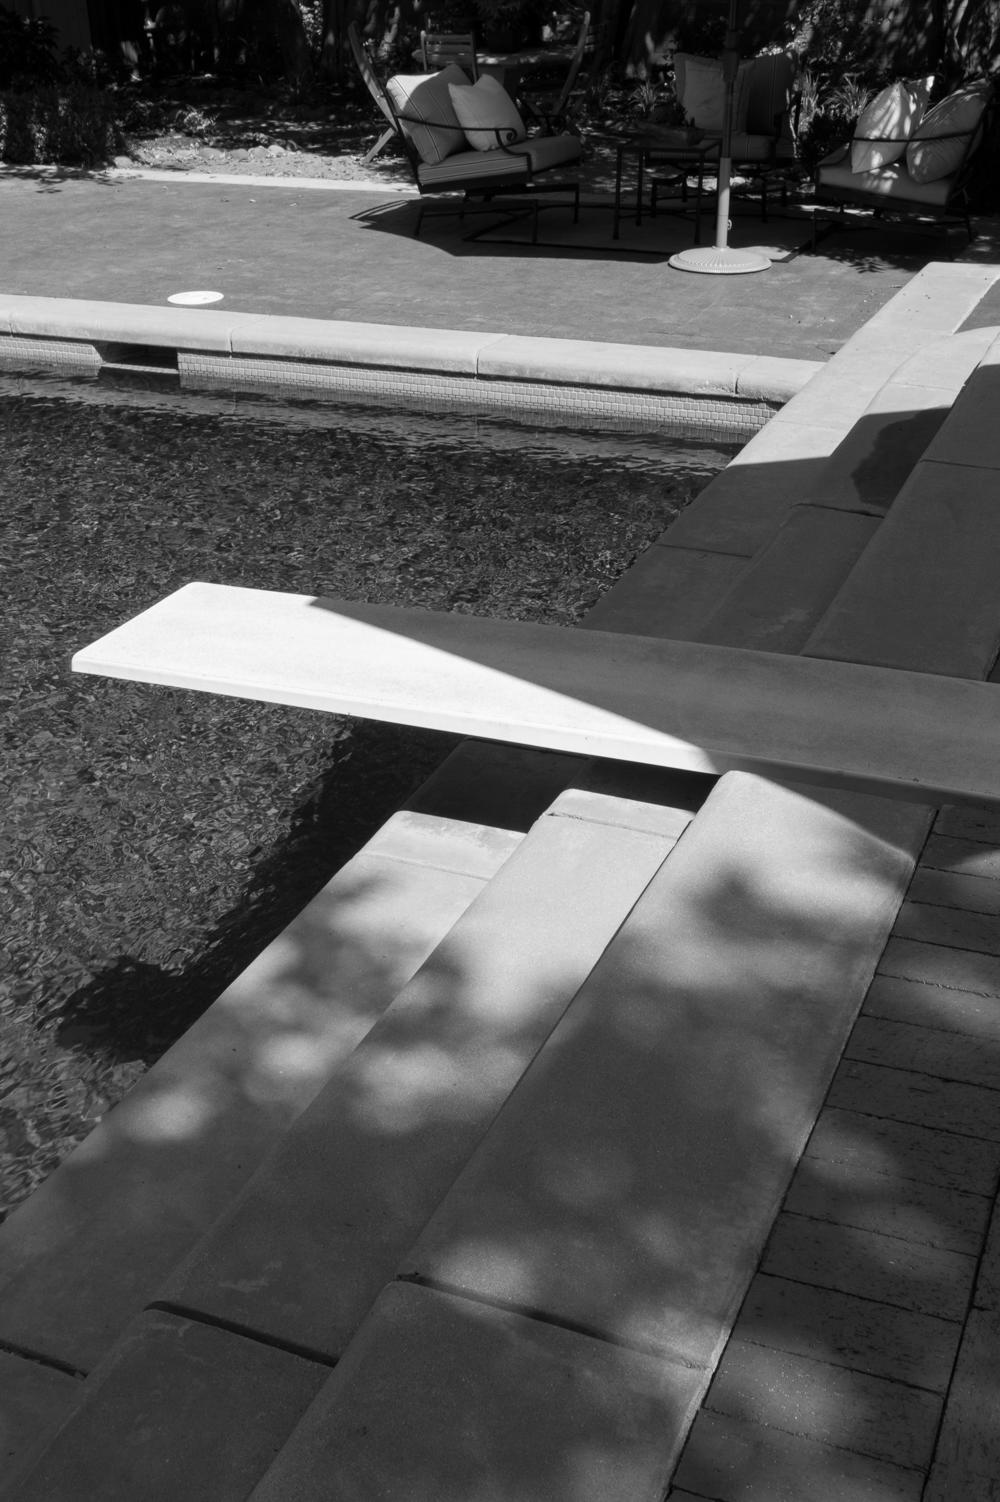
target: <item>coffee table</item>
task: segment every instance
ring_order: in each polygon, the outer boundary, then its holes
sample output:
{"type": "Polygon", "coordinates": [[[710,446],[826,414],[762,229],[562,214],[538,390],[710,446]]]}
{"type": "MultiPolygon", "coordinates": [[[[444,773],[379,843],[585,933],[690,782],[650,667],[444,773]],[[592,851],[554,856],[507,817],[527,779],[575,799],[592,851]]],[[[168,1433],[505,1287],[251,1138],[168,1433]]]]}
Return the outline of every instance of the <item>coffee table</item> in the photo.
{"type": "Polygon", "coordinates": [[[700,217],[703,210],[705,169],[718,161],[720,144],[717,138],[699,137],[697,132],[685,129],[644,131],[621,142],[617,147],[614,213],[612,239],[618,239],[622,208],[623,183],[627,163],[634,159],[636,176],[635,223],[641,226],[643,211],[644,178],[648,170],[653,194],[651,212],[656,213],[656,188],[681,181],[684,185],[690,175],[696,176],[696,190],[693,208],[695,245],[700,243],[700,217]]]}

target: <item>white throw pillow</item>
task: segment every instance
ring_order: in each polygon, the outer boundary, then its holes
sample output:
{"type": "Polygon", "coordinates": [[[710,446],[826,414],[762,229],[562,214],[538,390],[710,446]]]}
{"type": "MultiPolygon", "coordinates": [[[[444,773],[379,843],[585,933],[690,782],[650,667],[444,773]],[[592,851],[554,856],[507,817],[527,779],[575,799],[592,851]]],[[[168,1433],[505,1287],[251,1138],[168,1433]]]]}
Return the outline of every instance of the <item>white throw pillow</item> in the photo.
{"type": "Polygon", "coordinates": [[[856,174],[877,170],[902,158],[906,151],[908,142],[921,121],[929,92],[930,80],[897,81],[882,90],[867,106],[857,121],[851,148],[851,171],[856,174]]]}
{"type": "Polygon", "coordinates": [[[422,162],[432,165],[439,163],[452,154],[466,148],[465,136],[450,99],[449,89],[450,85],[468,83],[467,75],[458,65],[451,64],[435,74],[397,75],[387,80],[386,89],[400,122],[401,129],[413,146],[422,162]]]}
{"type": "Polygon", "coordinates": [[[958,169],[963,160],[971,138],[980,126],[988,97],[988,90],[983,85],[972,85],[948,96],[928,113],[915,132],[906,150],[906,165],[911,177],[918,183],[929,183],[950,175],[958,169]]]}
{"type": "Polygon", "coordinates": [[[501,145],[510,145],[526,139],[526,128],[514,102],[497,80],[490,75],[482,75],[474,85],[459,86],[449,84],[449,92],[453,109],[464,131],[465,140],[472,149],[482,151],[494,149],[501,145]]]}
{"type": "MultiPolygon", "coordinates": [[[[704,58],[686,54],[674,54],[676,94],[683,109],[694,125],[708,132],[720,133],[722,129],[725,94],[725,82],[720,59],[704,58]]],[[[731,127],[734,134],[745,133],[756,59],[740,61],[734,82],[732,122],[731,127]]]]}
{"type": "Polygon", "coordinates": [[[692,124],[706,131],[718,132],[722,130],[725,92],[721,60],[682,53],[674,53],[674,62],[677,97],[686,116],[692,124]]]}

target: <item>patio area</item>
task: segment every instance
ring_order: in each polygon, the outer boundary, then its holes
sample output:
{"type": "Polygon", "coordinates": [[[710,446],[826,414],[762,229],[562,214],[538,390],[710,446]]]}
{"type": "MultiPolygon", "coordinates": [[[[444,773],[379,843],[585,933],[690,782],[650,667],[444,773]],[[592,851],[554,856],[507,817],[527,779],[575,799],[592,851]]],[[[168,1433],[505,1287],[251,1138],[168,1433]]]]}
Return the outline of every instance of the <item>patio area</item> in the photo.
{"type": "MultiPolygon", "coordinates": [[[[661,214],[637,227],[626,220],[621,243],[611,240],[613,163],[605,154],[584,179],[586,203],[576,235],[564,206],[543,211],[543,244],[532,248],[517,225],[469,243],[470,221],[430,218],[420,239],[412,239],[416,200],[395,166],[373,171],[371,184],[245,177],[217,180],[196,171],[137,175],[129,168],[89,176],[10,169],[0,171],[5,251],[4,292],[159,305],[178,291],[208,289],[223,293],[223,310],[662,346],[824,360],[926,263],[943,255],[942,237],[876,229],[825,237],[818,256],[809,255],[810,222],[800,211],[774,212],[764,225],[751,201],[736,203],[733,242],[761,246],[774,258],[770,271],[750,276],[707,276],[672,270],[668,256],[692,243],[692,222],[661,214]]],[[[957,245],[960,260],[989,260],[998,252],[1000,226],[981,220],[972,246],[957,245]]],[[[710,242],[714,224],[711,213],[702,216],[703,237],[710,242]]]]}

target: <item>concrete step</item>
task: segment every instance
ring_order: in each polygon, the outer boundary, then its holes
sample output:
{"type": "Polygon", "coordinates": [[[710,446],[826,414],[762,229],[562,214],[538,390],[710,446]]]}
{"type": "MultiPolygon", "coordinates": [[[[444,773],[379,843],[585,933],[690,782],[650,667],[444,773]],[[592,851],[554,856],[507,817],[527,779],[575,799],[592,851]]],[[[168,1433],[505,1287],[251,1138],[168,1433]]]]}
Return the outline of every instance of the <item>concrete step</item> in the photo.
{"type": "Polygon", "coordinates": [[[876,534],[802,649],[808,656],[973,679],[986,679],[1000,649],[1000,610],[996,598],[996,579],[1000,563],[1000,513],[996,505],[996,470],[972,464],[941,463],[928,457],[913,471],[876,534]]]}
{"type": "Polygon", "coordinates": [[[812,504],[885,515],[910,473],[934,441],[964,386],[996,343],[996,328],[980,328],[934,339],[901,364],[872,399],[825,464],[816,487],[807,496],[812,504]]]}
{"type": "MultiPolygon", "coordinates": [[[[130,1321],[86,1381],[24,1361],[14,1362],[8,1408],[23,1418],[22,1388],[29,1378],[45,1377],[18,1436],[18,1465],[3,1496],[94,1499],[113,1496],[176,1497],[181,1470],[185,1490],[204,1497],[243,1497],[328,1373],[333,1357],[313,1349],[277,1348],[268,1337],[180,1312],[158,1301],[130,1321]],[[277,1396],[264,1413],[255,1374],[259,1366],[277,1396]],[[249,1388],[231,1392],[233,1367],[250,1372],[249,1388]],[[253,1429],[252,1443],[219,1442],[219,1433],[241,1435],[249,1425],[253,1429]],[[207,1426],[196,1416],[206,1411],[215,1416],[207,1426]]],[[[413,800],[429,807],[451,806],[466,813],[486,808],[516,773],[522,815],[571,776],[580,786],[566,790],[528,847],[545,847],[550,857],[539,877],[559,885],[559,875],[589,873],[568,894],[574,910],[567,935],[549,945],[550,993],[578,983],[560,968],[561,943],[585,948],[595,933],[609,935],[705,796],[706,780],[510,750],[466,744],[458,749],[413,800]],[[619,866],[614,873],[592,857],[597,851],[619,866]],[[622,795],[633,788],[655,801],[640,802],[622,795]],[[550,858],[558,848],[564,870],[550,858]]],[[[425,880],[430,869],[415,860],[434,835],[440,861],[483,870],[520,843],[518,835],[410,809],[381,832],[381,851],[391,839],[395,858],[425,880]]],[[[479,1009],[491,999],[498,1015],[504,1012],[503,982],[489,998],[468,964],[461,982],[456,974],[467,946],[475,947],[478,930],[475,920],[437,957],[440,969],[463,994],[467,1020],[476,1027],[479,1009]]],[[[494,956],[508,953],[517,925],[507,926],[501,903],[494,956]]],[[[294,1241],[307,1205],[294,1204],[278,1229],[294,1241]]],[[[546,894],[529,891],[527,901],[538,901],[543,925],[554,909],[546,894]]],[[[392,912],[384,907],[371,915],[383,929],[391,923],[392,912]]],[[[271,971],[280,973],[289,955],[272,955],[271,971]]],[[[516,889],[525,875],[523,859],[511,882],[516,889]]],[[[507,1056],[517,1052],[516,1043],[502,1045],[507,1056]]],[[[326,1181],[319,1157],[311,1161],[326,1181]]],[[[385,895],[405,897],[405,887],[385,895]]]]}
{"type": "Polygon", "coordinates": [[[521,834],[409,811],[394,816],[178,1041],[80,1146],[0,1228],[0,1349],[5,1344],[89,1371],[241,1188],[274,1142],[311,1099],[520,842],[521,834]]]}
{"type": "Polygon", "coordinates": [[[878,517],[810,504],[793,506],[775,536],[742,573],[695,635],[702,642],[789,653],[799,652],[878,529],[878,517]]]}
{"type": "Polygon", "coordinates": [[[18,1482],[3,1490],[4,1502],[176,1502],[183,1497],[205,1502],[243,1502],[327,1380],[330,1368],[232,1333],[155,1310],[139,1315],[85,1385],[80,1400],[41,1457],[18,1482]]]}
{"type": "Polygon", "coordinates": [[[10,1351],[0,1350],[0,1494],[14,1486],[40,1457],[58,1426],[80,1400],[83,1390],[82,1374],[72,1374],[10,1351]]]}
{"type": "Polygon", "coordinates": [[[582,624],[585,629],[648,635],[680,640],[697,639],[702,622],[711,615],[718,600],[739,580],[747,568],[747,559],[741,555],[654,544],[641,555],[619,582],[606,592],[590,611],[582,624]]]}
{"type": "Polygon", "coordinates": [[[542,1502],[659,1502],[874,967],[930,819],[923,811],[866,799],[812,795],[731,773],[709,797],[555,1027],[409,1253],[344,1351],[330,1379],[252,1495],[252,1502],[388,1496],[463,1502],[473,1494],[542,1502]]]}
{"type": "Polygon", "coordinates": [[[588,980],[400,1267],[399,1275],[543,1318],[710,1372],[721,1348],[877,963],[929,823],[927,813],[904,805],[786,788],[742,773],[723,778],[588,980]]]}
{"type": "Polygon", "coordinates": [[[681,554],[676,560],[653,560],[643,584],[652,604],[643,624],[630,612],[629,575],[602,601],[594,623],[607,630],[625,630],[697,640],[724,593],[738,581],[750,562],[768,547],[794,507],[808,503],[881,515],[937,431],[947,406],[996,337],[996,329],[958,330],[996,280],[996,268],[968,266],[953,278],[950,268],[929,264],[833,356],[678,517],[655,546],[681,554]],[[670,583],[658,606],[652,589],[654,573],[670,583]]]}
{"type": "Polygon", "coordinates": [[[1000,393],[1000,339],[996,339],[986,353],[929,448],[927,458],[935,463],[995,470],[1000,466],[996,437],[996,414],[998,397],[1000,393]]]}
{"type": "Polygon", "coordinates": [[[330,1357],[338,1355],[572,998],[691,819],[690,810],[569,789],[541,820],[293,1126],[234,1203],[160,1293],[169,1306],[330,1357]]]}
{"type": "Polygon", "coordinates": [[[698,812],[570,788],[516,849],[397,999],[297,1120],[152,1308],[136,1318],[66,1411],[64,1423],[8,1502],[93,1502],[106,1497],[318,1498],[398,1487],[409,1497],[467,1498],[472,1465],[486,1466],[500,1496],[614,1502],[661,1496],[732,1316],[894,911],[930,815],[905,805],[837,794],[814,796],[733,773],[698,812]],[[400,1286],[378,1293],[437,1205],[415,1257],[484,1186],[489,1198],[447,1236],[445,1270],[464,1295],[400,1286]],[[460,1274],[460,1259],[489,1273],[484,1287],[460,1274]],[[541,1183],[518,1143],[549,1165],[541,1183]]]}
{"type": "MultiPolygon", "coordinates": [[[[882,519],[943,425],[967,382],[997,340],[995,329],[981,329],[932,341],[900,365],[876,393],[813,478],[803,475],[801,487],[773,536],[718,589],[715,608],[696,617],[696,628],[674,633],[699,641],[781,652],[800,652],[846,579],[875,536],[882,519]]],[[[683,621],[690,586],[672,599],[672,618],[683,621]]],[[[765,446],[770,437],[765,431],[756,442],[765,446]]]]}
{"type": "Polygon", "coordinates": [[[698,1384],[697,1372],[560,1327],[428,1289],[396,1283],[385,1290],[322,1391],[248,1502],[354,1502],[363,1498],[405,1498],[407,1502],[469,1502],[473,1498],[523,1502],[661,1502],[675,1459],[669,1439],[687,1425],[698,1384]]]}
{"type": "Polygon", "coordinates": [[[376,605],[211,584],[190,584],[74,656],[76,670],[429,727],[574,753],[713,773],[734,768],[796,776],[931,801],[1000,799],[1000,780],[995,757],[995,698],[992,686],[906,673],[769,652],[376,605]]]}
{"type": "MultiPolygon", "coordinates": [[[[988,678],[1000,648],[1000,612],[996,609],[994,584],[1000,547],[1000,531],[994,502],[996,469],[995,414],[1000,378],[1000,343],[993,330],[974,330],[955,339],[956,350],[942,350],[942,388],[917,389],[901,380],[887,392],[888,405],[924,402],[919,414],[914,408],[906,442],[917,443],[938,411],[944,414],[929,444],[900,489],[877,533],[802,648],[808,655],[977,679],[988,678]],[[947,409],[940,406],[976,351],[980,356],[947,409]]],[[[893,467],[898,456],[874,454],[870,468],[883,474],[893,467]]],[[[882,503],[876,483],[872,500],[882,503]]]]}

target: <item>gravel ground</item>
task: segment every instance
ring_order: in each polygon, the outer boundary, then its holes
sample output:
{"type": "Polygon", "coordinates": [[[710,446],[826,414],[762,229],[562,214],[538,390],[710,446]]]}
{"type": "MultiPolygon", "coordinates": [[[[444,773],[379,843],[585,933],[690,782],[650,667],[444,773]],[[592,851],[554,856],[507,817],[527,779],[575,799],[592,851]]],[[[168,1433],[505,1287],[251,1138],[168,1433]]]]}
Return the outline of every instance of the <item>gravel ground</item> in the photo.
{"type": "MultiPolygon", "coordinates": [[[[116,159],[115,165],[185,172],[210,172],[292,179],[306,177],[336,181],[384,180],[387,185],[412,185],[412,175],[398,148],[392,143],[371,163],[362,161],[382,132],[383,122],[366,95],[354,90],[332,95],[327,103],[294,106],[222,89],[202,95],[196,89],[186,99],[160,100],[149,116],[151,124],[132,133],[128,155],[116,159]]],[[[614,192],[615,141],[630,125],[627,96],[605,118],[590,120],[584,135],[584,155],[579,175],[585,192],[614,192]]]]}
{"type": "MultiPolygon", "coordinates": [[[[203,143],[194,138],[174,133],[135,143],[129,156],[116,157],[114,166],[124,168],[138,166],[151,169],[183,172],[205,172],[285,179],[307,178],[334,181],[384,181],[388,189],[394,186],[412,187],[413,179],[407,163],[390,147],[370,164],[362,160],[374,139],[359,149],[314,148],[276,142],[248,147],[223,147],[203,143]]],[[[613,194],[615,169],[614,145],[607,139],[591,138],[585,143],[584,158],[577,172],[584,192],[613,194]]]]}

